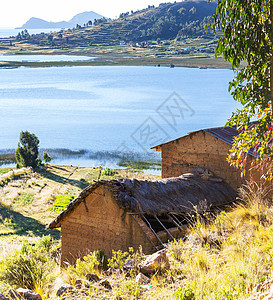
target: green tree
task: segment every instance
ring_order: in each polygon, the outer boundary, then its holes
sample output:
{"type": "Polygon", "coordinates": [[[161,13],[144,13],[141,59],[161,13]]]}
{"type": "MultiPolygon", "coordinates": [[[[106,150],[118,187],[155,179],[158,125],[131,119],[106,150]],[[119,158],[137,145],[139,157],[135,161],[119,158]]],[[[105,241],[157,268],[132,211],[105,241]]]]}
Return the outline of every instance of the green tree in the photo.
{"type": "Polygon", "coordinates": [[[39,145],[39,140],[37,136],[27,131],[21,131],[17,151],[16,149],[15,155],[17,167],[28,167],[37,168],[40,162],[39,157],[38,159],[39,145]]]}
{"type": "Polygon", "coordinates": [[[255,166],[264,166],[264,176],[268,179],[273,179],[273,169],[272,165],[273,151],[273,147],[271,141],[273,134],[272,126],[273,110],[273,58],[272,54],[273,30],[272,24],[273,14],[273,0],[218,0],[218,4],[212,27],[215,32],[222,31],[224,35],[219,39],[216,51],[216,55],[223,55],[226,61],[230,61],[235,72],[235,76],[233,80],[229,85],[229,89],[234,99],[242,104],[242,107],[233,113],[227,125],[231,126],[235,125],[238,129],[240,133],[235,139],[228,159],[230,164],[242,169],[242,174],[244,174],[247,161],[247,154],[251,148],[256,154],[255,166]],[[254,120],[259,121],[255,124],[249,124],[254,120]],[[242,66],[243,61],[247,64],[242,66]]]}
{"type": "Polygon", "coordinates": [[[51,157],[48,153],[44,151],[43,154],[43,160],[46,164],[47,163],[51,161],[51,157]]]}

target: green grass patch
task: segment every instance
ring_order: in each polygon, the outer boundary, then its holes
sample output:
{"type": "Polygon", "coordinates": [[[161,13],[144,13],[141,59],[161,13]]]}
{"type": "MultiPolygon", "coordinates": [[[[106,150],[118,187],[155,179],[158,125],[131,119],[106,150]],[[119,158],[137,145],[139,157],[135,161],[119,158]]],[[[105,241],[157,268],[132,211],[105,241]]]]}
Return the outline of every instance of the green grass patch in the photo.
{"type": "Polygon", "coordinates": [[[116,171],[114,169],[106,168],[102,170],[102,175],[110,176],[114,176],[116,173],[116,171]]]}
{"type": "Polygon", "coordinates": [[[33,202],[34,198],[34,193],[24,193],[18,197],[18,201],[25,204],[29,204],[33,202]]]}
{"type": "Polygon", "coordinates": [[[74,195],[57,195],[54,204],[52,205],[51,210],[56,211],[63,211],[66,207],[75,197],[74,195]]]}
{"type": "Polygon", "coordinates": [[[0,168],[0,174],[4,174],[7,173],[13,169],[9,168],[0,168]]]}
{"type": "Polygon", "coordinates": [[[124,158],[125,159],[121,159],[118,163],[119,166],[131,168],[136,170],[140,170],[157,169],[161,169],[161,161],[157,160],[153,161],[148,161],[132,160],[124,158]]]}

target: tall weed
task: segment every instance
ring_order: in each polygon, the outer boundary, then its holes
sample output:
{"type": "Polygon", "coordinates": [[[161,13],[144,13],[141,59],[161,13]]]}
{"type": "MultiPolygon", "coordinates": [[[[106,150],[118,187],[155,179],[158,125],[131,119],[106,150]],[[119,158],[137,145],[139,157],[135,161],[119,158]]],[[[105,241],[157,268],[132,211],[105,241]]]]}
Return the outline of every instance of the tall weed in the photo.
{"type": "Polygon", "coordinates": [[[28,244],[24,243],[20,250],[16,250],[12,255],[5,257],[4,261],[2,261],[2,271],[0,275],[0,280],[7,283],[13,287],[17,288],[20,287],[26,288],[42,292],[46,294],[52,281],[54,276],[54,272],[57,272],[57,265],[51,257],[50,254],[51,244],[49,247],[48,241],[48,237],[43,237],[37,244],[33,245],[28,244]]]}

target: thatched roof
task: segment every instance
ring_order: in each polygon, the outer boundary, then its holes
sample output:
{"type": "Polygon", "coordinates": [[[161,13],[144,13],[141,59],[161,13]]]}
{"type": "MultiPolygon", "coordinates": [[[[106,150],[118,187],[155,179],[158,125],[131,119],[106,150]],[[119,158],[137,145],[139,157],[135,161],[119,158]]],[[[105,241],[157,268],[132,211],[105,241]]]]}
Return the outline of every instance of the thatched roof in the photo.
{"type": "Polygon", "coordinates": [[[177,177],[152,181],[132,179],[122,179],[106,181],[99,181],[89,186],[81,192],[79,196],[72,201],[63,212],[58,215],[56,219],[51,222],[46,229],[53,229],[61,226],[61,221],[66,217],[89,195],[100,186],[104,185],[110,190],[115,200],[121,209],[124,209],[129,212],[160,216],[167,213],[175,213],[184,214],[206,207],[208,208],[225,205],[235,201],[237,194],[233,189],[221,180],[215,178],[203,179],[197,174],[190,173],[177,177]]]}

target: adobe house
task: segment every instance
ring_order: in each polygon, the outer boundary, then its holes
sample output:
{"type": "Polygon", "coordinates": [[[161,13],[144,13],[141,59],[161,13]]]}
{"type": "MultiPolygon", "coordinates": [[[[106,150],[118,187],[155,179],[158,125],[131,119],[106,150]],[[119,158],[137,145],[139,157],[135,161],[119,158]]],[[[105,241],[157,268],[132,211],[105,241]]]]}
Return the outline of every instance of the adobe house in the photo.
{"type": "Polygon", "coordinates": [[[243,184],[246,180],[250,181],[254,180],[259,182],[260,174],[256,172],[248,170],[251,162],[254,157],[254,153],[249,152],[248,166],[246,171],[246,175],[242,178],[239,170],[234,167],[230,166],[226,159],[228,155],[229,150],[232,146],[234,137],[238,135],[238,131],[233,127],[219,127],[215,128],[203,129],[192,132],[185,136],[179,138],[156,146],[152,148],[162,152],[162,178],[175,177],[188,172],[194,172],[198,168],[209,169],[214,175],[222,178],[235,190],[243,184]]]}
{"type": "Polygon", "coordinates": [[[124,179],[96,182],[85,189],[67,206],[66,210],[62,212],[47,226],[47,230],[61,227],[61,239],[62,243],[61,262],[63,266],[67,263],[73,264],[78,257],[82,257],[91,251],[102,249],[108,257],[112,254],[112,249],[127,251],[129,246],[137,250],[141,244],[143,251],[147,254],[162,248],[166,241],[183,236],[185,223],[189,214],[196,210],[201,211],[212,209],[234,202],[236,198],[236,192],[219,178],[210,178],[206,180],[197,174],[185,174],[177,178],[164,179],[153,181],[130,179],[124,179]]]}

